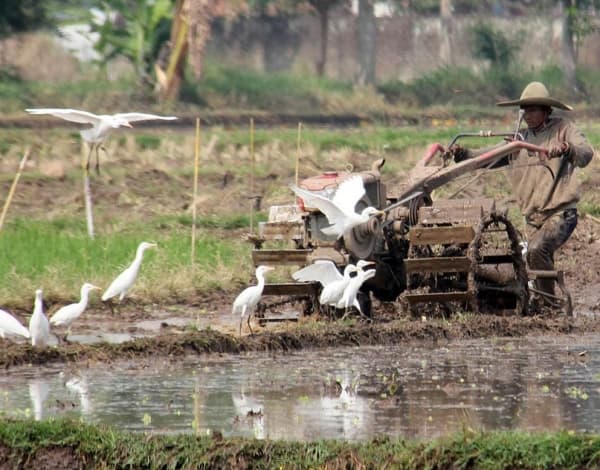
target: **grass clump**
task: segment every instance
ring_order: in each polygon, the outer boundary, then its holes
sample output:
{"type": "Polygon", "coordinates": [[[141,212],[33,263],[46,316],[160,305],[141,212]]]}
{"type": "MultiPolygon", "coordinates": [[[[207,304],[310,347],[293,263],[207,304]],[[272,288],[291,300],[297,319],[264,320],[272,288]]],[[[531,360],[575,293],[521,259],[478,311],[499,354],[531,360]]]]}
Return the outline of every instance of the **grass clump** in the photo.
{"type": "Polygon", "coordinates": [[[57,468],[70,468],[84,466],[88,468],[266,468],[328,468],[332,469],[385,467],[414,469],[437,468],[468,468],[489,469],[510,468],[531,469],[554,468],[590,468],[600,464],[600,436],[564,432],[534,434],[519,432],[477,432],[465,431],[456,435],[425,442],[408,441],[386,437],[357,443],[328,440],[301,442],[224,438],[218,433],[211,436],[177,435],[147,435],[119,431],[109,427],[92,425],[62,419],[37,422],[5,419],[0,421],[0,449],[4,448],[7,463],[15,467],[49,456],[61,455],[61,459],[56,461],[57,468]]]}

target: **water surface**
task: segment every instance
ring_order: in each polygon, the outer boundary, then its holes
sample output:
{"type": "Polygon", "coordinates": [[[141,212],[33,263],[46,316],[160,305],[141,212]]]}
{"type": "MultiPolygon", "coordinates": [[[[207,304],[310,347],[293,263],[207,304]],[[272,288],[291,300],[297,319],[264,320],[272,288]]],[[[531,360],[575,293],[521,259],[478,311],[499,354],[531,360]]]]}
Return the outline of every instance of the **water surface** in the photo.
{"type": "Polygon", "coordinates": [[[218,431],[225,435],[296,440],[327,438],[362,440],[383,434],[408,438],[429,438],[444,435],[466,427],[481,430],[511,430],[546,431],[562,429],[600,433],[600,335],[576,337],[554,337],[462,341],[439,345],[402,345],[379,347],[341,348],[273,354],[227,355],[171,361],[163,359],[139,362],[123,362],[106,365],[89,365],[76,371],[69,367],[10,369],[0,379],[0,412],[10,416],[32,416],[39,419],[62,415],[77,416],[90,423],[103,423],[135,431],[207,433],[218,431]]]}

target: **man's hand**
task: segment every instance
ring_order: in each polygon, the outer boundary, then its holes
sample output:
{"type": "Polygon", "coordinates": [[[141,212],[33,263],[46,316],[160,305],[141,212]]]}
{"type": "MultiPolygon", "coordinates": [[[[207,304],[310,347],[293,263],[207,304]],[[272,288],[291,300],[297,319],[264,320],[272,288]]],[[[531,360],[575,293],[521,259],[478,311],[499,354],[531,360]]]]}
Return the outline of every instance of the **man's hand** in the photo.
{"type": "Polygon", "coordinates": [[[570,150],[570,146],[568,142],[553,143],[548,150],[548,158],[557,158],[568,154],[570,150]]]}
{"type": "Polygon", "coordinates": [[[458,163],[465,160],[469,158],[469,155],[468,150],[463,147],[459,146],[461,145],[453,144],[448,150],[448,151],[453,157],[454,161],[458,163]]]}

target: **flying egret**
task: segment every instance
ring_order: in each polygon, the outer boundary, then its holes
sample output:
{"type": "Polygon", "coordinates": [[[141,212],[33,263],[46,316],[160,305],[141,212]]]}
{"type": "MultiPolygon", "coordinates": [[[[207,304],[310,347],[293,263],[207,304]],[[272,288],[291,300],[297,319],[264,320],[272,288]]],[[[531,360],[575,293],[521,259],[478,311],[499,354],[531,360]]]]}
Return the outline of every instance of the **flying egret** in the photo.
{"type": "MultiPolygon", "coordinates": [[[[119,301],[122,301],[127,293],[133,285],[137,277],[142,261],[145,250],[158,246],[155,243],[141,242],[137,248],[136,255],[132,263],[114,279],[110,285],[102,295],[101,300],[104,302],[119,294],[119,301]]],[[[112,312],[114,313],[112,304],[109,304],[112,312]]]]}
{"type": "Polygon", "coordinates": [[[63,339],[66,340],[67,336],[70,335],[71,324],[83,313],[86,308],[88,303],[89,293],[92,290],[100,290],[100,287],[94,285],[89,283],[84,283],[80,290],[80,302],[70,304],[62,307],[54,313],[54,314],[50,319],[50,325],[58,327],[67,326],[67,332],[63,339]]]}
{"type": "Polygon", "coordinates": [[[366,270],[359,269],[356,276],[352,278],[346,287],[342,296],[338,302],[337,307],[346,311],[345,316],[348,312],[350,307],[354,306],[362,316],[365,316],[361,308],[357,298],[358,292],[363,283],[375,276],[377,270],[373,269],[366,270]]]}
{"type": "Polygon", "coordinates": [[[43,310],[42,295],[42,289],[37,289],[35,295],[34,310],[29,323],[29,330],[32,342],[32,346],[39,346],[44,347],[48,344],[50,332],[50,327],[49,322],[43,310]]]}
{"type": "Polygon", "coordinates": [[[261,265],[257,267],[256,271],[257,285],[248,287],[239,294],[233,303],[232,314],[240,314],[239,334],[241,337],[242,323],[245,316],[247,319],[248,327],[252,333],[250,322],[251,316],[260,300],[265,284],[265,273],[274,269],[273,267],[261,265]]]}
{"type": "Polygon", "coordinates": [[[30,338],[30,334],[29,330],[20,323],[14,316],[9,313],[5,311],[0,309],[0,337],[4,338],[8,335],[16,335],[21,336],[25,338],[30,338]]]}
{"type": "Polygon", "coordinates": [[[80,130],[81,138],[89,145],[89,151],[86,161],[86,169],[89,169],[90,158],[93,150],[95,149],[96,157],[96,171],[99,172],[99,148],[113,130],[120,127],[134,127],[130,124],[133,122],[149,120],[174,120],[178,118],[174,116],[164,116],[152,114],[135,112],[123,113],[119,113],[111,115],[97,115],[86,111],[73,109],[51,108],[30,108],[25,110],[30,114],[39,115],[51,115],[69,121],[84,124],[92,124],[91,128],[80,130]]]}
{"type": "Polygon", "coordinates": [[[343,276],[339,271],[335,264],[329,260],[317,260],[312,264],[307,266],[293,273],[292,278],[297,281],[306,282],[320,282],[323,288],[319,297],[319,303],[323,306],[336,306],[351,278],[351,274],[357,271],[357,267],[353,264],[349,263],[344,269],[343,276]]]}
{"type": "Polygon", "coordinates": [[[338,238],[340,238],[351,229],[368,221],[372,215],[384,215],[384,212],[370,206],[365,208],[359,213],[354,212],[356,205],[366,193],[361,175],[355,175],[343,181],[331,199],[321,194],[315,193],[299,187],[295,185],[290,186],[293,192],[299,197],[303,199],[305,206],[318,208],[327,217],[328,221],[331,225],[320,230],[327,235],[334,235],[338,238]]]}

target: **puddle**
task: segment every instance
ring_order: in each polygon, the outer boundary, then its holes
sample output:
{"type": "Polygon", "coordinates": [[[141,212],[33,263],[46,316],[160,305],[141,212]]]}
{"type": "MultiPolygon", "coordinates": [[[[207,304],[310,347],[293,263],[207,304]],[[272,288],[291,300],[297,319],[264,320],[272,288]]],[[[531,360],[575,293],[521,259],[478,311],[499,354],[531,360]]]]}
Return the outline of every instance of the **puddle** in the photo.
{"type": "Polygon", "coordinates": [[[600,433],[600,334],[575,338],[566,336],[454,342],[440,347],[414,346],[343,348],[272,355],[222,356],[183,359],[179,362],[155,361],[124,362],[72,371],[56,368],[8,370],[0,379],[0,413],[12,416],[27,416],[39,419],[63,415],[82,417],[86,422],[109,424],[121,429],[167,433],[204,433],[219,431],[225,435],[294,440],[313,440],[323,438],[362,440],[383,434],[408,438],[429,438],[444,435],[468,427],[478,430],[507,430],[548,431],[564,429],[600,433]]]}

